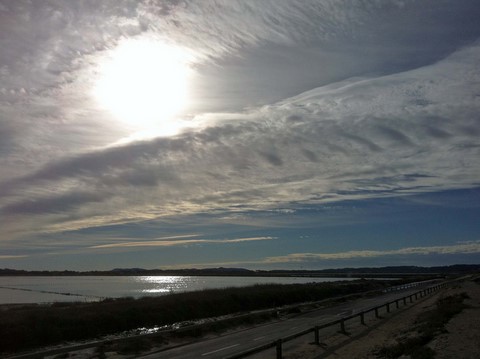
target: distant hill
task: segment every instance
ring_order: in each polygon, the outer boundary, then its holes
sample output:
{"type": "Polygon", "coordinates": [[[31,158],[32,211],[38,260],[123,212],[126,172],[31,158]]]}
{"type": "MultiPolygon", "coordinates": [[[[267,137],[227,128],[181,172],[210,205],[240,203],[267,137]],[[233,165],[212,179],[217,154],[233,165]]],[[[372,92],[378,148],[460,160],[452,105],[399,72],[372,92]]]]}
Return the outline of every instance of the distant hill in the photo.
{"type": "Polygon", "coordinates": [[[456,275],[454,276],[476,273],[480,273],[480,265],[452,265],[450,266],[420,267],[418,266],[399,266],[377,267],[346,268],[321,270],[317,271],[268,271],[269,275],[276,275],[281,276],[283,272],[288,275],[305,276],[342,277],[361,277],[365,278],[380,277],[400,277],[423,276],[443,276],[456,275]]]}
{"type": "Polygon", "coordinates": [[[251,270],[243,268],[211,268],[201,269],[191,268],[170,270],[133,268],[117,268],[106,271],[30,271],[10,269],[0,269],[0,276],[121,276],[144,275],[169,275],[192,276],[294,276],[317,277],[377,277],[393,276],[397,277],[417,275],[460,275],[480,272],[480,265],[476,264],[467,265],[461,264],[457,265],[429,267],[407,266],[370,267],[356,268],[350,268],[315,270],[251,270]]]}

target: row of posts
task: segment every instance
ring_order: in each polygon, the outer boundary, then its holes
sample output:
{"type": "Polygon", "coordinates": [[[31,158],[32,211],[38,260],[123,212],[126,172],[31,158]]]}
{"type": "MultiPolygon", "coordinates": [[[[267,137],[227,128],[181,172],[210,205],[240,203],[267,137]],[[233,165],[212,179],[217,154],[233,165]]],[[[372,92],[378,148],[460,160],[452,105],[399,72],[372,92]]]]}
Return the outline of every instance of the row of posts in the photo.
{"type": "MultiPolygon", "coordinates": [[[[424,290],[391,302],[385,304],[381,306],[373,308],[376,318],[380,318],[379,311],[380,307],[386,306],[387,313],[390,313],[390,305],[395,303],[397,309],[399,309],[399,301],[402,301],[405,306],[407,305],[407,298],[409,299],[409,303],[413,303],[413,296],[417,301],[418,296],[423,297],[441,287],[442,286],[438,285],[437,286],[424,289],[424,290]]],[[[275,342],[276,346],[276,359],[283,359],[282,352],[282,344],[284,340],[280,339],[275,342]]],[[[315,326],[314,331],[315,338],[314,338],[316,346],[320,344],[320,337],[319,330],[324,327],[315,326]]],[[[345,327],[345,321],[354,317],[348,318],[343,318],[339,321],[340,325],[340,332],[344,334],[348,334],[345,327]]],[[[367,310],[355,315],[360,317],[360,321],[362,325],[366,325],[365,320],[365,314],[372,310],[367,310]]]]}

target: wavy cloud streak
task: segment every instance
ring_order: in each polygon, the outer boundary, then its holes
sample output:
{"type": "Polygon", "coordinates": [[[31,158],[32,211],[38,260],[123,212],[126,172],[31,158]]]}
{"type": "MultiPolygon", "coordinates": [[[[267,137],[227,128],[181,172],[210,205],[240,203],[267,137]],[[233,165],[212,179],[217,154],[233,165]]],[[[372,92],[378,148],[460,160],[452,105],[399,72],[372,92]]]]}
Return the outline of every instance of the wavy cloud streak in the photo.
{"type": "Polygon", "coordinates": [[[271,264],[278,263],[301,262],[309,262],[350,259],[371,258],[390,256],[432,255],[433,254],[480,254],[480,241],[474,243],[445,246],[417,247],[410,247],[393,250],[376,251],[372,250],[351,251],[335,253],[293,253],[285,256],[269,257],[265,259],[262,263],[267,263],[271,264]]]}
{"type": "Polygon", "coordinates": [[[256,241],[272,240],[276,237],[251,237],[249,238],[226,239],[216,240],[203,239],[181,240],[173,240],[169,241],[165,240],[157,241],[143,241],[120,243],[115,243],[92,246],[91,249],[114,248],[137,247],[160,247],[183,246],[195,244],[226,244],[247,242],[256,241]]]}

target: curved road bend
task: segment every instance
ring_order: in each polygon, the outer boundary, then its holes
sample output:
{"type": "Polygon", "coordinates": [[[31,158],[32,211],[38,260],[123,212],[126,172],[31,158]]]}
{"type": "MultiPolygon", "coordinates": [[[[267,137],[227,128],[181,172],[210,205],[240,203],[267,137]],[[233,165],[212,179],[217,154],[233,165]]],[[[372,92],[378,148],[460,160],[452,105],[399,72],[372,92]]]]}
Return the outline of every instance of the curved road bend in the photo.
{"type": "Polygon", "coordinates": [[[343,316],[347,316],[401,297],[415,293],[424,288],[432,283],[387,293],[376,297],[360,299],[350,302],[345,303],[332,307],[320,309],[302,314],[289,319],[282,320],[267,324],[213,338],[203,340],[183,346],[163,351],[142,356],[139,358],[150,359],[211,359],[222,358],[239,353],[258,346],[272,342],[278,339],[324,323],[338,319],[343,316]]]}

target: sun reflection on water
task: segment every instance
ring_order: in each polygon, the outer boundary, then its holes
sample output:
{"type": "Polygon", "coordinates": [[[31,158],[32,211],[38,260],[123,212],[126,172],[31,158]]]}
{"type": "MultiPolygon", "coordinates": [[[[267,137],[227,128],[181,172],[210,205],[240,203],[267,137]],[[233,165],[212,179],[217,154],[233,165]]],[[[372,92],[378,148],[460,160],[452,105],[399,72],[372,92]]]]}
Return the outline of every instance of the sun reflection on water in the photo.
{"type": "Polygon", "coordinates": [[[137,279],[147,287],[140,292],[144,293],[148,293],[152,294],[159,293],[166,293],[182,291],[186,291],[188,286],[189,278],[191,277],[179,276],[142,276],[137,279]]]}

